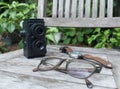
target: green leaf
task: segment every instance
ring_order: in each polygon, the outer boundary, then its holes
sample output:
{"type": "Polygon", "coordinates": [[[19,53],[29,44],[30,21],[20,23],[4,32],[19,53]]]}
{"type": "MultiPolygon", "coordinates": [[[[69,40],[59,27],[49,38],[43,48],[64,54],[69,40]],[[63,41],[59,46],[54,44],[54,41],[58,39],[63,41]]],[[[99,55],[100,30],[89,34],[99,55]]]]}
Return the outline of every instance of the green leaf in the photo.
{"type": "Polygon", "coordinates": [[[64,41],[68,39],[68,37],[66,35],[62,37],[63,42],[64,41]]]}
{"type": "Polygon", "coordinates": [[[67,36],[71,36],[71,37],[75,36],[76,33],[75,30],[68,30],[66,33],[67,36]]]}
{"type": "Polygon", "coordinates": [[[27,9],[23,10],[23,13],[26,14],[30,12],[30,9],[29,8],[25,8],[27,9]]]}
{"type": "Polygon", "coordinates": [[[18,14],[15,16],[19,17],[17,18],[24,17],[24,14],[22,12],[18,12],[20,13],[16,13],[18,14]]]}
{"type": "Polygon", "coordinates": [[[23,19],[22,22],[21,20],[19,25],[22,29],[23,27],[23,21],[24,23],[23,19]]]}
{"type": "Polygon", "coordinates": [[[8,7],[10,5],[4,2],[0,2],[0,6],[7,6],[8,7]]]}
{"type": "Polygon", "coordinates": [[[110,41],[111,43],[115,43],[118,42],[115,38],[111,38],[110,41]]]}
{"type": "Polygon", "coordinates": [[[9,23],[7,28],[10,33],[13,33],[15,29],[15,25],[13,23],[9,23]]]}
{"type": "Polygon", "coordinates": [[[54,27],[48,27],[47,34],[50,33],[55,33],[59,32],[58,28],[54,27]]]}
{"type": "Polygon", "coordinates": [[[83,42],[84,38],[84,33],[82,32],[77,32],[78,36],[77,34],[77,38],[79,42],[83,42]]]}
{"type": "Polygon", "coordinates": [[[110,31],[110,29],[104,31],[104,35],[109,35],[110,31]]]}
{"type": "Polygon", "coordinates": [[[78,40],[79,42],[83,42],[84,38],[83,36],[78,36],[78,40]]]}
{"type": "Polygon", "coordinates": [[[69,38],[66,40],[64,40],[64,44],[70,44],[71,39],[69,38]]]}
{"type": "Polygon", "coordinates": [[[9,15],[9,10],[7,10],[0,15],[1,18],[6,17],[7,17],[8,13],[9,15]]]}
{"type": "Polygon", "coordinates": [[[28,6],[32,9],[36,8],[36,4],[31,4],[28,6]]]}
{"type": "Polygon", "coordinates": [[[46,37],[47,39],[55,43],[56,43],[56,41],[53,34],[47,34],[46,37]]]}
{"type": "Polygon", "coordinates": [[[93,33],[100,33],[101,28],[100,30],[100,28],[96,28],[93,33]]]}
{"type": "Polygon", "coordinates": [[[86,30],[82,29],[84,30],[83,33],[85,34],[89,34],[94,30],[90,29],[84,29],[86,30]]]}
{"type": "Polygon", "coordinates": [[[102,35],[100,34],[96,34],[98,35],[92,35],[88,40],[88,44],[90,44],[96,39],[98,39],[96,38],[102,35]]]}
{"type": "Polygon", "coordinates": [[[19,7],[29,7],[29,5],[25,3],[20,3],[16,6],[19,7]]]}
{"type": "Polygon", "coordinates": [[[120,28],[113,28],[117,31],[120,32],[120,28]]]}
{"type": "Polygon", "coordinates": [[[2,23],[1,21],[0,26],[0,32],[1,34],[5,32],[6,31],[7,23],[2,23]]]}
{"type": "Polygon", "coordinates": [[[104,44],[101,42],[97,44],[96,43],[95,48],[105,48],[105,44],[104,44]]]}
{"type": "Polygon", "coordinates": [[[72,44],[76,44],[77,43],[77,39],[72,39],[72,44]]]}
{"type": "Polygon", "coordinates": [[[4,33],[5,32],[5,28],[4,27],[0,25],[0,34],[4,33]]]}
{"type": "Polygon", "coordinates": [[[17,7],[19,3],[15,1],[13,1],[11,5],[11,7],[16,8],[17,7]]]}
{"type": "Polygon", "coordinates": [[[16,14],[16,12],[15,11],[11,11],[10,13],[9,11],[10,17],[14,19],[16,14]]]}
{"type": "Polygon", "coordinates": [[[4,23],[6,22],[2,23],[1,22],[1,26],[4,28],[6,28],[8,24],[9,23],[4,23]]]}

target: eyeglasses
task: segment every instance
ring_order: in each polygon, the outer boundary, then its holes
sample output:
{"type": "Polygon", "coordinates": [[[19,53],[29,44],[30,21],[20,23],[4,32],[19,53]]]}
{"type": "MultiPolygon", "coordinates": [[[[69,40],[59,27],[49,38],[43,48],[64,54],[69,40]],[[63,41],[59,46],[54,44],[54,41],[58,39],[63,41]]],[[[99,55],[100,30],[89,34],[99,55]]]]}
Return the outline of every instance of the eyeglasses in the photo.
{"type": "Polygon", "coordinates": [[[40,71],[45,71],[54,70],[64,73],[71,75],[73,77],[81,79],[85,79],[87,87],[90,88],[94,87],[93,86],[93,85],[88,79],[89,77],[95,73],[100,73],[100,72],[102,68],[101,64],[100,64],[97,62],[92,61],[91,63],[91,61],[81,60],[73,60],[61,58],[55,57],[47,57],[43,59],[42,59],[38,66],[36,67],[38,68],[33,69],[33,72],[40,71]],[[65,67],[60,66],[64,63],[62,62],[66,62],[66,63],[65,67]]]}

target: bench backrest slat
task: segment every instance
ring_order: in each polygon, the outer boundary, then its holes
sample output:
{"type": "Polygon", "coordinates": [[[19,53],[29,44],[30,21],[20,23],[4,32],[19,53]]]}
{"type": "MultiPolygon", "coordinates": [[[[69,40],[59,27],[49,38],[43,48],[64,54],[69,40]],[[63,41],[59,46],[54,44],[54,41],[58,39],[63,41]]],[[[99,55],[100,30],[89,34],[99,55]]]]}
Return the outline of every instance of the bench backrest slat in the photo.
{"type": "Polygon", "coordinates": [[[65,3],[65,18],[70,18],[70,13],[69,15],[70,11],[70,7],[71,8],[70,4],[70,0],[66,0],[65,3]]]}
{"type": "Polygon", "coordinates": [[[90,9],[91,5],[91,0],[86,0],[85,5],[85,16],[86,18],[90,18],[90,11],[91,7],[90,9]]]}
{"type": "Polygon", "coordinates": [[[107,11],[108,15],[107,16],[108,18],[112,18],[113,16],[113,0],[108,0],[108,5],[107,3],[108,6],[107,11]]]}
{"type": "Polygon", "coordinates": [[[78,5],[79,3],[78,8],[79,8],[78,11],[78,16],[79,18],[83,18],[84,6],[84,0],[79,0],[79,1],[78,5]]]}
{"type": "MultiPolygon", "coordinates": [[[[72,3],[71,10],[71,18],[76,18],[77,14],[77,0],[72,0],[71,5],[72,3]]],[[[69,9],[68,7],[67,9],[69,9]]]]}
{"type": "MultiPolygon", "coordinates": [[[[83,18],[97,18],[97,17],[99,18],[112,17],[113,13],[113,0],[53,0],[52,13],[52,17],[57,18],[78,18],[76,17],[83,18]],[[107,14],[106,12],[107,10],[107,14]]],[[[39,0],[39,3],[44,3],[48,0],[39,0]]],[[[42,7],[40,11],[39,12],[43,9],[45,8],[42,6],[40,7],[42,7]]],[[[43,4],[38,4],[41,5],[43,4]]]]}
{"type": "Polygon", "coordinates": [[[92,18],[97,18],[98,16],[98,0],[93,0],[92,13],[92,18]]]}
{"type": "Polygon", "coordinates": [[[105,0],[100,0],[100,11],[99,16],[100,18],[104,18],[105,16],[105,0]]]}
{"type": "Polygon", "coordinates": [[[55,18],[57,17],[57,15],[58,4],[58,0],[53,0],[53,5],[52,12],[53,10],[52,17],[55,18]]]}
{"type": "Polygon", "coordinates": [[[46,9],[45,11],[46,8],[47,0],[38,0],[38,13],[37,13],[39,18],[42,18],[46,16],[46,9]]]}
{"type": "Polygon", "coordinates": [[[64,5],[64,0],[59,0],[59,4],[58,7],[59,5],[58,12],[58,18],[63,18],[63,11],[64,13],[63,9],[64,5]]]}

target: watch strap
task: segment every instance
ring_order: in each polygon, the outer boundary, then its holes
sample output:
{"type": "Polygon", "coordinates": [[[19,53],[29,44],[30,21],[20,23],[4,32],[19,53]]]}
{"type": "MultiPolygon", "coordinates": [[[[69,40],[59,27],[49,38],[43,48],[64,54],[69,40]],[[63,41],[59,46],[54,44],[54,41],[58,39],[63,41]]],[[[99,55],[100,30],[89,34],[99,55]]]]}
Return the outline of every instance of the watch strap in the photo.
{"type": "Polygon", "coordinates": [[[74,51],[69,47],[65,46],[64,47],[60,47],[60,50],[59,48],[60,52],[68,54],[69,53],[74,51]]]}
{"type": "Polygon", "coordinates": [[[83,57],[89,59],[94,60],[100,63],[107,68],[110,68],[111,70],[112,66],[110,62],[105,60],[105,59],[99,57],[93,56],[89,54],[85,54],[84,56],[83,54],[83,57]]]}

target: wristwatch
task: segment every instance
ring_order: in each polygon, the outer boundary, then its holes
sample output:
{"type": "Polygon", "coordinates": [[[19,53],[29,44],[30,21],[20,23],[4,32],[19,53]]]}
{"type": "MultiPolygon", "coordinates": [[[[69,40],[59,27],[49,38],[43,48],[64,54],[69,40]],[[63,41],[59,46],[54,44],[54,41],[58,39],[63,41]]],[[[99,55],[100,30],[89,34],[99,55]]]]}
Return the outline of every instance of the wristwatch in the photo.
{"type": "Polygon", "coordinates": [[[71,58],[75,58],[78,59],[78,58],[81,54],[81,52],[77,51],[73,51],[70,47],[64,46],[66,47],[60,47],[60,49],[59,49],[61,53],[65,53],[69,55],[71,58]]]}
{"type": "Polygon", "coordinates": [[[71,58],[79,59],[86,60],[91,60],[96,61],[102,64],[104,67],[112,69],[112,66],[110,62],[105,60],[105,59],[95,56],[88,54],[82,54],[81,52],[77,51],[73,51],[72,48],[71,48],[67,46],[63,46],[65,47],[61,47],[59,48],[60,52],[68,54],[71,58]]]}

